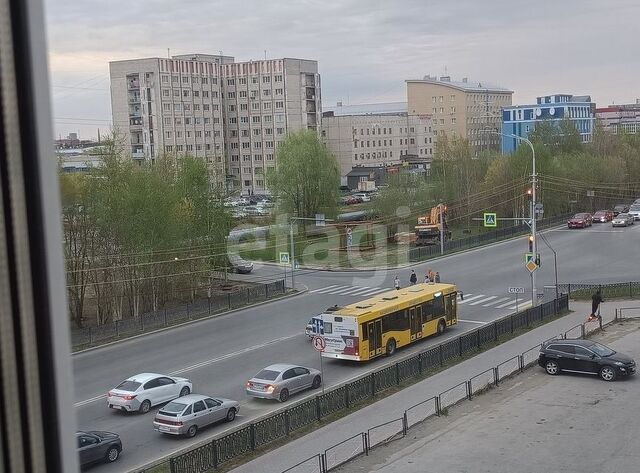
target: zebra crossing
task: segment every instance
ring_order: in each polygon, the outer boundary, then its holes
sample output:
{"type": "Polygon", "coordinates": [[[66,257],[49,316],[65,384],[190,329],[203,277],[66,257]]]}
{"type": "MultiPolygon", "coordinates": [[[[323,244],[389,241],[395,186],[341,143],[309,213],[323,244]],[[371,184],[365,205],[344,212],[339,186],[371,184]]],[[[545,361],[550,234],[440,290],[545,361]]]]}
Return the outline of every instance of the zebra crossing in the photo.
{"type": "MultiPolygon", "coordinates": [[[[496,295],[478,294],[464,293],[464,300],[458,299],[458,304],[462,305],[466,304],[471,307],[478,306],[487,308],[490,307],[497,309],[505,309],[510,310],[525,309],[531,306],[531,301],[523,299],[517,305],[513,297],[501,297],[496,295]]],[[[345,296],[364,297],[372,296],[379,293],[391,290],[393,288],[383,287],[355,286],[349,285],[338,285],[336,284],[312,290],[308,293],[345,296]]]]}

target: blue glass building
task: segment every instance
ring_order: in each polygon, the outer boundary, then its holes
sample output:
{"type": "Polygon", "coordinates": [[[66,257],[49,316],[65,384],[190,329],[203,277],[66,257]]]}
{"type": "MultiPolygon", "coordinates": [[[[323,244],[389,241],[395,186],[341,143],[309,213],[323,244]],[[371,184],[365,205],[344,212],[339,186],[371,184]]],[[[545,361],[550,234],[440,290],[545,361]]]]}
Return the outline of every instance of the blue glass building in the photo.
{"type": "MultiPolygon", "coordinates": [[[[537,97],[537,103],[532,105],[519,105],[502,108],[502,133],[514,135],[525,138],[534,130],[536,123],[542,120],[547,120],[559,124],[561,120],[567,118],[574,123],[582,138],[582,142],[591,142],[595,120],[595,112],[596,104],[592,102],[590,96],[577,96],[565,94],[537,97]]],[[[512,154],[519,144],[519,140],[502,135],[502,154],[512,154]]]]}

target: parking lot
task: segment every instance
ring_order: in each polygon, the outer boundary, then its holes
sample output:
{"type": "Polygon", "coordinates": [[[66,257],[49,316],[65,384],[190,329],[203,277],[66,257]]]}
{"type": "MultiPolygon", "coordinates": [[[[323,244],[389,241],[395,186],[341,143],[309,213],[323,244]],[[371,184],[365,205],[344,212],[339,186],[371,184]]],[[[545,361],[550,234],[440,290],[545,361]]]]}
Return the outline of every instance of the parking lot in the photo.
{"type": "MultiPolygon", "coordinates": [[[[543,472],[618,473],[638,471],[640,459],[640,440],[637,434],[640,429],[640,418],[637,414],[640,408],[640,377],[636,376],[613,382],[604,382],[594,376],[576,375],[549,376],[536,366],[469,402],[464,402],[450,410],[447,416],[432,419],[410,431],[408,436],[378,448],[339,469],[344,472],[417,473],[431,472],[496,473],[543,472]]],[[[605,333],[598,335],[593,339],[640,360],[640,321],[629,321],[608,327],[605,333]]]]}

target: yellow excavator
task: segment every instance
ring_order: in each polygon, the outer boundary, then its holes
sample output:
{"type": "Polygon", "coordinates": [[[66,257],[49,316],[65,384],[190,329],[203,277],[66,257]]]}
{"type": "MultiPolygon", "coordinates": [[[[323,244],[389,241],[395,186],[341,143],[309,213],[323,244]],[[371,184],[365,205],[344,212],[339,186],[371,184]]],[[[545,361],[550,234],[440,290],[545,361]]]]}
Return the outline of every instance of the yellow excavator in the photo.
{"type": "Polygon", "coordinates": [[[447,206],[441,203],[431,208],[429,215],[419,216],[415,228],[415,237],[414,246],[422,246],[435,245],[440,243],[441,234],[444,234],[444,241],[451,239],[451,233],[448,229],[446,220],[447,210],[447,206]]]}

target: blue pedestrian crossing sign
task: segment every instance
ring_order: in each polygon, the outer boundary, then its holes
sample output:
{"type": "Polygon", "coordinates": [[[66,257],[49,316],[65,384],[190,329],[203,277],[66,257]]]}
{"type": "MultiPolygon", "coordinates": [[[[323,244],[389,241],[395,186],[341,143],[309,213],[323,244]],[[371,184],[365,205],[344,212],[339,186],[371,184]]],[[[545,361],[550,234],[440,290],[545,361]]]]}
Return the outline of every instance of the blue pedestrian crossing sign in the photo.
{"type": "Polygon", "coordinates": [[[279,255],[279,260],[280,264],[285,265],[290,264],[289,253],[287,252],[280,252],[279,255]]]}
{"type": "Polygon", "coordinates": [[[495,213],[484,213],[483,215],[483,219],[484,227],[497,227],[497,214],[495,213]]]}

